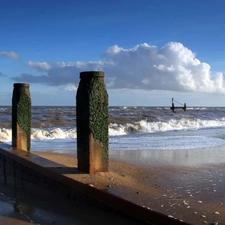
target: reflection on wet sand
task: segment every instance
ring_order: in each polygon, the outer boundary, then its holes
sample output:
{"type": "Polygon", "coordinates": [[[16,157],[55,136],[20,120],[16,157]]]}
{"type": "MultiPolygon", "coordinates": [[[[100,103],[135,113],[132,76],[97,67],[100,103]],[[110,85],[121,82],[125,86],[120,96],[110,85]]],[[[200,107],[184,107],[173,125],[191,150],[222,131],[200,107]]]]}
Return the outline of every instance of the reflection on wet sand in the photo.
{"type": "Polygon", "coordinates": [[[128,151],[110,151],[110,155],[111,159],[114,159],[126,162],[132,163],[140,167],[159,166],[173,165],[176,166],[198,167],[203,166],[209,164],[216,164],[225,163],[225,147],[219,147],[215,148],[204,148],[200,149],[178,150],[141,150],[134,151],[136,150],[128,151]]]}

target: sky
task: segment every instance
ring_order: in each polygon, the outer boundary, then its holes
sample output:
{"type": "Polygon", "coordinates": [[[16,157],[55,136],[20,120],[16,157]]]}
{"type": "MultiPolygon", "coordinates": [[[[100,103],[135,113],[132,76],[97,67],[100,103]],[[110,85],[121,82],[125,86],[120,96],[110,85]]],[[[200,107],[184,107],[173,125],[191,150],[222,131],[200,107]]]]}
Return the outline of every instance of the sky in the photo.
{"type": "Polygon", "coordinates": [[[172,98],[189,106],[225,106],[225,10],[225,1],[221,0],[86,0],[40,0],[36,1],[24,0],[9,0],[0,2],[0,105],[11,105],[13,87],[13,83],[30,83],[30,89],[32,105],[55,106],[76,106],[76,92],[80,81],[79,74],[83,71],[102,71],[106,74],[104,79],[109,97],[109,106],[170,106],[172,98]]]}

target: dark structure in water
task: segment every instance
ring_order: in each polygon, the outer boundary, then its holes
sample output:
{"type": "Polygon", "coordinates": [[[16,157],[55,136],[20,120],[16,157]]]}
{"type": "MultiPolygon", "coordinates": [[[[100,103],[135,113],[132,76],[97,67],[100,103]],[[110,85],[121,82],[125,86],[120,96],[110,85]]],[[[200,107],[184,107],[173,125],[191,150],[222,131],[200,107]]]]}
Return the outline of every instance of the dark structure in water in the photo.
{"type": "Polygon", "coordinates": [[[172,98],[172,107],[169,108],[174,112],[175,112],[175,109],[184,109],[182,110],[186,111],[186,103],[184,103],[184,105],[179,107],[175,107],[174,102],[178,103],[178,104],[182,105],[182,104],[176,101],[172,98]]]}

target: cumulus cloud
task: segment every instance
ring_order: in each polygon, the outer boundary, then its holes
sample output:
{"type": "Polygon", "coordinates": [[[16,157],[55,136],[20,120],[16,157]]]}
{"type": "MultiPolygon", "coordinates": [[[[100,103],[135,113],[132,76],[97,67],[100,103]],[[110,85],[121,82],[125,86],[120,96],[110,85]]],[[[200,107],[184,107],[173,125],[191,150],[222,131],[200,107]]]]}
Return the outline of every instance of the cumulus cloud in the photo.
{"type": "Polygon", "coordinates": [[[28,62],[28,66],[44,73],[38,77],[30,74],[22,74],[18,77],[13,77],[17,81],[24,81],[32,83],[40,83],[54,86],[61,85],[75,84],[77,86],[79,82],[79,72],[87,70],[101,70],[105,72],[105,80],[108,88],[123,88],[134,89],[157,90],[184,91],[194,91],[210,93],[225,93],[224,74],[220,73],[212,74],[211,69],[209,64],[200,61],[193,52],[182,44],[177,42],[169,42],[159,50],[156,46],[151,46],[146,43],[135,46],[130,49],[125,49],[116,45],[108,48],[102,55],[102,61],[76,62],[59,62],[55,63],[37,62],[28,62]]]}
{"type": "Polygon", "coordinates": [[[52,67],[49,63],[45,62],[35,62],[29,61],[27,64],[28,67],[33,68],[39,71],[49,71],[52,67]]]}
{"type": "Polygon", "coordinates": [[[12,59],[18,59],[19,58],[19,54],[15,53],[17,52],[10,51],[12,52],[0,51],[0,56],[4,56],[12,59]]]}

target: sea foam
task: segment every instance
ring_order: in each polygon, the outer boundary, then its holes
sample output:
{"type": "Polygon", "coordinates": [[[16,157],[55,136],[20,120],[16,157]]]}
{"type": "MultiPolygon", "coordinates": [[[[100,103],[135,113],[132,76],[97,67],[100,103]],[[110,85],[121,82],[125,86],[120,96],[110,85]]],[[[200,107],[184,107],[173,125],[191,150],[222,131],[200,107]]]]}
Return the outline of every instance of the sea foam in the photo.
{"type": "MultiPolygon", "coordinates": [[[[186,130],[196,130],[204,128],[221,127],[225,127],[225,118],[214,120],[209,120],[186,118],[180,119],[171,119],[167,121],[150,122],[146,120],[142,120],[132,123],[119,124],[117,123],[110,123],[108,131],[110,136],[121,136],[138,133],[154,133],[171,131],[186,130]]],[[[42,140],[63,139],[73,139],[77,137],[77,133],[76,128],[60,128],[54,127],[56,128],[32,128],[31,135],[32,140],[42,140]]],[[[7,142],[11,141],[12,132],[11,129],[1,128],[0,131],[0,142],[7,142]]]]}

